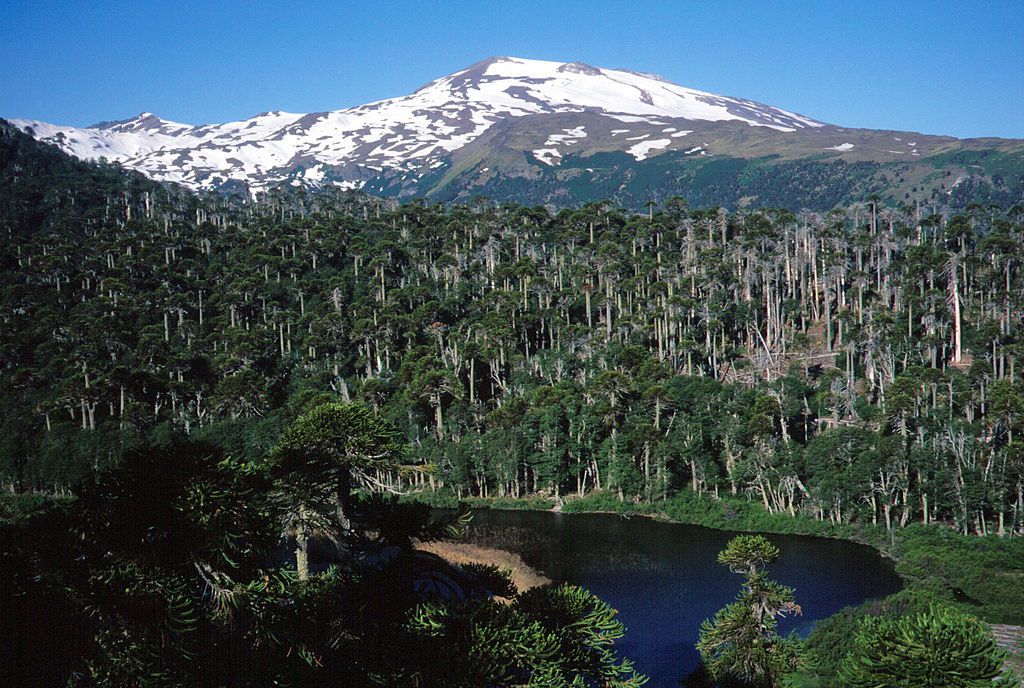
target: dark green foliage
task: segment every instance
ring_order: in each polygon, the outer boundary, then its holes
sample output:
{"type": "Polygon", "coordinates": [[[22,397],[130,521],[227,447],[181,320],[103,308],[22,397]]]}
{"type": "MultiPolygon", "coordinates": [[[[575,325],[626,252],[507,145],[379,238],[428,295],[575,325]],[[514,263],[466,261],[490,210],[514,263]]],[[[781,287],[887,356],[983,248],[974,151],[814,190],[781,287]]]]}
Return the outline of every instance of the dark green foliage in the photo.
{"type": "Polygon", "coordinates": [[[155,194],[159,189],[165,194],[172,192],[140,174],[126,171],[109,163],[93,164],[80,161],[65,154],[53,146],[39,142],[16,129],[4,120],[0,120],[0,187],[5,191],[0,196],[0,219],[5,231],[17,236],[30,236],[48,225],[59,224],[69,226],[87,223],[102,215],[107,190],[114,189],[135,194],[148,193],[155,194]]]}
{"type": "Polygon", "coordinates": [[[993,623],[1024,624],[1024,586],[1020,585],[1024,568],[1024,540],[1017,538],[1006,539],[992,538],[979,539],[962,537],[945,529],[914,527],[908,529],[897,541],[898,571],[902,577],[914,582],[915,586],[961,604],[966,610],[979,615],[985,620],[993,623]]]}
{"type": "Polygon", "coordinates": [[[726,548],[718,554],[718,562],[727,567],[734,573],[745,574],[748,578],[755,575],[767,564],[777,559],[779,554],[778,548],[763,536],[755,535],[741,535],[730,540],[726,548]]]}
{"type": "Polygon", "coordinates": [[[995,685],[1002,669],[1004,656],[983,624],[976,619],[941,607],[912,615],[864,619],[842,670],[842,681],[853,688],[981,688],[995,685]]]}
{"type": "MultiPolygon", "coordinates": [[[[325,491],[333,491],[337,508],[347,511],[353,484],[364,486],[372,479],[372,473],[395,469],[403,449],[394,428],[364,405],[328,402],[319,404],[300,416],[286,428],[272,453],[267,470],[281,481],[282,491],[296,494],[298,499],[315,500],[325,491]]],[[[339,519],[345,515],[339,511],[339,519]]]]}
{"type": "Polygon", "coordinates": [[[719,562],[735,573],[743,573],[746,579],[742,590],[735,601],[719,611],[712,620],[706,620],[702,626],[697,648],[709,673],[719,685],[761,688],[776,688],[783,685],[786,677],[800,667],[804,660],[800,642],[793,638],[782,638],[777,631],[777,617],[801,612],[794,600],[794,591],[769,579],[761,567],[777,559],[778,549],[761,535],[745,535],[733,538],[719,555],[719,562]]]}
{"type": "Polygon", "coordinates": [[[293,462],[301,462],[313,466],[357,468],[368,470],[377,467],[386,467],[400,454],[401,446],[394,430],[367,407],[362,405],[330,402],[317,405],[302,415],[282,433],[276,452],[280,462],[289,465],[293,462]]]}
{"type": "Polygon", "coordinates": [[[42,686],[65,684],[69,671],[85,671],[85,657],[94,650],[93,625],[81,608],[75,596],[63,583],[65,577],[80,575],[81,569],[71,556],[75,546],[69,514],[71,500],[28,495],[2,494],[0,498],[0,575],[4,582],[4,592],[0,596],[0,669],[7,685],[42,686]],[[57,576],[47,575],[53,571],[62,572],[57,576]]]}
{"type": "Polygon", "coordinates": [[[893,618],[925,612],[940,602],[936,594],[914,587],[909,587],[882,600],[871,600],[856,608],[848,607],[828,618],[817,623],[806,641],[808,661],[805,676],[814,679],[813,685],[825,688],[844,688],[845,684],[840,680],[840,669],[851,649],[852,640],[856,637],[861,623],[865,618],[888,616],[893,618]]]}
{"type": "Polygon", "coordinates": [[[510,606],[473,603],[463,608],[430,604],[420,605],[412,615],[408,628],[417,640],[414,644],[423,670],[415,675],[424,685],[451,688],[466,686],[527,686],[633,688],[643,685],[645,679],[636,675],[630,663],[616,657],[612,645],[623,633],[623,625],[614,619],[615,611],[586,591],[576,586],[564,585],[534,589],[518,596],[510,606]],[[457,662],[437,661],[436,657],[463,657],[457,662]]]}
{"type": "Polygon", "coordinates": [[[194,686],[338,685],[349,686],[487,686],[550,685],[630,688],[643,682],[612,647],[624,631],[607,605],[577,587],[550,588],[519,595],[506,575],[490,567],[455,568],[412,552],[412,542],[463,533],[470,517],[466,509],[437,520],[426,507],[373,496],[353,500],[354,525],[340,552],[322,537],[315,544],[323,561],[302,581],[296,576],[281,540],[282,505],[271,467],[220,459],[220,448],[176,437],[163,446],[128,453],[122,465],[79,487],[74,501],[5,496],[2,500],[0,567],[13,598],[2,606],[5,621],[0,631],[6,679],[13,685],[194,686]],[[426,580],[449,580],[448,594],[427,594],[426,580]],[[511,606],[492,601],[491,594],[511,598],[511,606]]]}

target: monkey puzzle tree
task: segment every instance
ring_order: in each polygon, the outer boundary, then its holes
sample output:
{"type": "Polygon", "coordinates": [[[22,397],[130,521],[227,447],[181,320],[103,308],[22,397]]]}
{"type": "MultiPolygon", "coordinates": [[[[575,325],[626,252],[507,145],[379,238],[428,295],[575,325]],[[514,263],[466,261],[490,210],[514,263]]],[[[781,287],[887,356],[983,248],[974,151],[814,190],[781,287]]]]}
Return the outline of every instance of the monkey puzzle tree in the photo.
{"type": "MultiPolygon", "coordinates": [[[[487,686],[498,688],[529,686],[564,688],[641,688],[648,678],[637,673],[629,660],[621,657],[615,649],[615,641],[622,637],[625,629],[610,606],[583,588],[564,584],[557,586],[544,586],[514,595],[508,606],[477,598],[446,604],[431,602],[420,604],[413,611],[407,624],[410,642],[400,647],[403,685],[442,686],[487,686]],[[466,657],[469,661],[437,661],[437,657],[466,657]]],[[[491,577],[496,579],[506,574],[492,570],[491,577]]],[[[512,593],[516,587],[505,581],[512,593]]]]}
{"type": "Polygon", "coordinates": [[[462,388],[457,376],[432,357],[429,357],[418,363],[415,375],[410,384],[410,392],[414,397],[426,400],[434,413],[435,431],[438,441],[444,437],[443,404],[446,398],[462,398],[462,388]]]}
{"type": "Polygon", "coordinates": [[[801,646],[795,639],[781,637],[777,631],[777,618],[790,613],[800,614],[800,607],[795,603],[793,590],[767,578],[763,567],[778,558],[778,549],[765,538],[758,535],[742,535],[732,539],[718,557],[718,561],[735,573],[743,573],[747,578],[737,600],[719,611],[712,620],[703,622],[697,648],[709,672],[720,685],[765,688],[781,686],[786,675],[798,668],[802,663],[801,646]]]}
{"type": "Polygon", "coordinates": [[[1000,677],[1004,659],[992,636],[978,619],[944,607],[933,607],[927,611],[910,616],[888,617],[868,617],[862,623],[852,649],[844,662],[841,673],[843,684],[855,688],[874,688],[882,686],[894,688],[979,688],[1015,684],[1009,676],[1000,677]]]}
{"type": "Polygon", "coordinates": [[[300,577],[308,577],[307,549],[309,527],[334,525],[343,532],[349,530],[352,513],[351,494],[354,484],[373,485],[379,482],[372,472],[394,467],[401,452],[401,445],[395,432],[387,422],[374,415],[368,407],[360,404],[330,402],[321,404],[299,417],[283,434],[271,458],[271,471],[277,478],[283,492],[294,505],[291,520],[296,532],[296,559],[300,577]],[[335,523],[331,524],[329,512],[332,506],[335,523]]]}

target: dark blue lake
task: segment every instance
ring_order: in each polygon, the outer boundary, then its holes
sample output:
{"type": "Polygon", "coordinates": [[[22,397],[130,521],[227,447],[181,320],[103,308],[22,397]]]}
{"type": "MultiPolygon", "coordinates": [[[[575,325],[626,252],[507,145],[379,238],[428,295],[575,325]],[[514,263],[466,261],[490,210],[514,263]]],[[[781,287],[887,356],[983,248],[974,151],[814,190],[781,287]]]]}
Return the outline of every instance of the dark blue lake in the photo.
{"type": "MultiPolygon", "coordinates": [[[[484,510],[476,512],[471,540],[517,552],[528,564],[555,580],[582,585],[615,607],[628,631],[619,645],[624,655],[634,659],[638,670],[650,676],[650,688],[678,688],[680,680],[699,667],[699,656],[694,648],[701,623],[736,596],[742,579],[716,563],[716,555],[735,534],[691,525],[665,523],[642,517],[627,518],[610,514],[570,514],[484,510]]],[[[803,536],[766,535],[781,551],[779,560],[769,568],[775,579],[796,589],[796,599],[803,611],[802,616],[782,620],[779,630],[806,633],[813,624],[846,606],[894,593],[902,587],[891,563],[869,547],[842,541],[803,536]]]]}

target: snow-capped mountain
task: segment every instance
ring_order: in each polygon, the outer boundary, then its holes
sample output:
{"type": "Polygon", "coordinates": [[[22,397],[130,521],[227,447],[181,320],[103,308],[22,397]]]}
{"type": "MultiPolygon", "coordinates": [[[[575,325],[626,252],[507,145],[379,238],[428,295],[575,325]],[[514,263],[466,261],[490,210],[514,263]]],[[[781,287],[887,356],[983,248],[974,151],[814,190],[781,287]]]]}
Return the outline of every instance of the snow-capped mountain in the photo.
{"type": "MultiPolygon", "coordinates": [[[[131,119],[78,128],[20,119],[13,123],[83,159],[108,158],[158,179],[179,182],[191,187],[216,187],[230,181],[242,182],[256,189],[288,180],[358,186],[385,171],[400,171],[414,177],[446,164],[452,153],[475,141],[496,125],[514,118],[584,112],[605,118],[604,138],[618,137],[617,146],[640,160],[668,149],[695,147],[684,139],[690,132],[678,122],[733,122],[785,132],[824,126],[819,122],[781,109],[738,98],[730,98],[682,87],[656,76],[618,69],[603,69],[576,62],[563,63],[498,56],[425,85],[413,94],[347,109],[306,114],[271,111],[242,121],[196,126],[167,121],[147,112],[131,119]],[[659,130],[629,137],[636,125],[659,130]]],[[[552,130],[532,152],[537,160],[550,165],[592,133],[583,125],[552,130]]]]}
{"type": "Polygon", "coordinates": [[[131,119],[79,128],[26,120],[11,120],[14,125],[83,159],[107,158],[159,180],[177,182],[195,189],[262,191],[283,184],[361,189],[372,194],[396,197],[423,196],[438,200],[467,200],[482,194],[499,200],[566,206],[602,198],[637,207],[649,200],[679,195],[703,204],[827,207],[885,189],[893,202],[932,201],[989,183],[980,196],[1016,198],[1016,160],[1024,158],[1024,140],[960,139],[903,132],[843,128],[750,100],[717,95],[680,86],[654,75],[585,65],[497,56],[427,84],[411,94],[347,109],[304,114],[272,111],[241,121],[199,126],[168,121],[148,112],[131,119]],[[994,151],[1011,155],[1012,159],[989,155],[994,151]]]}

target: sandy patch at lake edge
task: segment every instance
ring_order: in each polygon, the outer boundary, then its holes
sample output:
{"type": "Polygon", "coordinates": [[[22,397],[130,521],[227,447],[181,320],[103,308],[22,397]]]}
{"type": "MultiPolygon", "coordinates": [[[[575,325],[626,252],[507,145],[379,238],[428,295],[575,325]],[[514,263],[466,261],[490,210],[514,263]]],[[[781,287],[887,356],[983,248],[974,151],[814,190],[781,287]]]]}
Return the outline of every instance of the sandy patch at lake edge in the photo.
{"type": "Polygon", "coordinates": [[[437,541],[433,542],[420,542],[416,544],[416,549],[434,554],[455,565],[466,564],[475,564],[492,565],[511,572],[512,581],[520,592],[552,583],[550,579],[526,564],[519,555],[503,550],[460,542],[437,541]]]}

